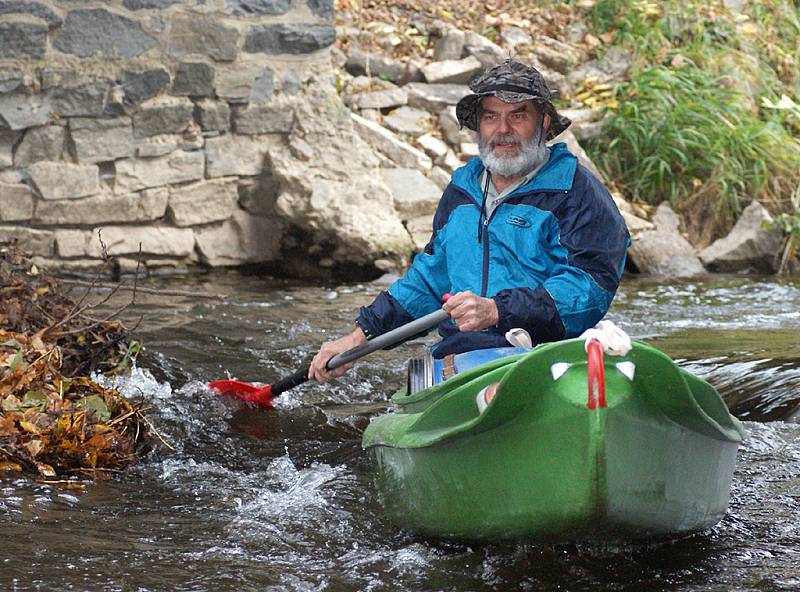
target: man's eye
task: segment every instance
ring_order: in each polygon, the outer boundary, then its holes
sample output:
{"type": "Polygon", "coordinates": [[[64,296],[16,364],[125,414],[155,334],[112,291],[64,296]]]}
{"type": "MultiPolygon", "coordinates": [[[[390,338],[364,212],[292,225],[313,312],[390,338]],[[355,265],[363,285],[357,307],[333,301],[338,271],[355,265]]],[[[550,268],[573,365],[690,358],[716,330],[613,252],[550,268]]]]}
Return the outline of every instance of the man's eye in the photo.
{"type": "Polygon", "coordinates": [[[489,113],[486,113],[482,115],[482,119],[485,121],[491,121],[496,119],[498,115],[489,113]]]}
{"type": "Polygon", "coordinates": [[[526,119],[527,119],[527,113],[525,112],[520,112],[518,113],[513,113],[511,117],[512,117],[513,120],[518,121],[522,121],[526,119]]]}

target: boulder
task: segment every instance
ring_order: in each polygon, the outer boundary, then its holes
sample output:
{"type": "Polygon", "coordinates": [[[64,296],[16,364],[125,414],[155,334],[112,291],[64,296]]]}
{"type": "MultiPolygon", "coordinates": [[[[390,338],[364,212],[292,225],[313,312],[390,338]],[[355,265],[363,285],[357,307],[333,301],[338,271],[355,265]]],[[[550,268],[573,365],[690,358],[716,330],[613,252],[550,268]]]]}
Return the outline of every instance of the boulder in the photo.
{"type": "Polygon", "coordinates": [[[411,235],[415,252],[419,252],[423,251],[425,247],[430,240],[432,235],[432,217],[428,215],[423,216],[418,216],[407,221],[406,226],[407,231],[411,235]]]}
{"type": "Polygon", "coordinates": [[[703,274],[705,270],[698,257],[694,248],[680,233],[678,229],[679,223],[678,217],[666,202],[658,206],[653,219],[655,230],[648,230],[640,232],[633,242],[628,251],[628,256],[633,264],[640,272],[665,277],[690,277],[703,274]]]}
{"type": "Polygon", "coordinates": [[[435,161],[444,157],[449,149],[446,143],[431,134],[426,134],[417,138],[417,143],[422,147],[425,152],[431,156],[435,161]]]}
{"type": "Polygon", "coordinates": [[[383,125],[395,132],[414,136],[418,136],[425,133],[427,125],[430,120],[430,114],[426,111],[405,106],[394,110],[387,115],[383,117],[383,125]]]}
{"type": "Polygon", "coordinates": [[[97,165],[81,165],[64,162],[41,161],[28,166],[28,175],[43,199],[70,199],[84,197],[96,194],[100,191],[99,180],[99,171],[97,165]]]}
{"type": "Polygon", "coordinates": [[[406,105],[408,101],[408,95],[406,90],[399,87],[395,87],[390,89],[359,93],[346,96],[344,99],[345,104],[358,109],[374,109],[381,110],[406,105]]]}
{"type": "Polygon", "coordinates": [[[238,197],[237,178],[230,177],[198,182],[171,188],[169,192],[169,209],[173,220],[176,226],[182,227],[226,220],[230,218],[236,208],[238,197]]]}
{"type": "Polygon", "coordinates": [[[445,138],[450,145],[454,147],[458,147],[464,142],[475,142],[476,133],[468,128],[461,128],[456,115],[455,106],[450,106],[441,110],[438,114],[438,122],[445,138]]]}
{"type": "Polygon", "coordinates": [[[487,38],[471,31],[466,31],[465,36],[464,49],[467,54],[476,58],[481,64],[484,69],[496,65],[500,63],[509,56],[509,52],[505,50],[487,38]]]}
{"type": "Polygon", "coordinates": [[[152,221],[163,217],[166,211],[168,196],[167,188],[158,188],[124,195],[115,195],[109,192],[104,192],[98,195],[80,199],[64,200],[40,201],[36,206],[34,222],[44,225],[92,225],[96,224],[152,221]]]}
{"type": "Polygon", "coordinates": [[[33,216],[34,206],[34,198],[28,186],[21,184],[6,184],[0,183],[0,222],[18,222],[30,220],[33,216]]]}
{"type": "Polygon", "coordinates": [[[509,51],[514,52],[518,46],[527,46],[531,45],[533,41],[531,36],[525,29],[511,25],[507,25],[502,27],[500,35],[503,41],[505,47],[509,48],[509,51]]]}
{"type": "Polygon", "coordinates": [[[450,182],[450,174],[439,166],[434,166],[428,175],[428,178],[435,183],[440,190],[444,190],[450,182]]]}
{"type": "Polygon", "coordinates": [[[602,58],[587,62],[571,72],[567,77],[570,83],[575,87],[579,86],[584,80],[590,78],[594,79],[595,83],[605,83],[624,79],[633,60],[633,56],[621,48],[617,47],[611,47],[602,58]]]}
{"type": "Polygon", "coordinates": [[[460,99],[470,93],[469,89],[466,85],[456,84],[439,84],[417,83],[409,83],[406,87],[408,94],[408,104],[413,107],[425,110],[432,113],[436,113],[449,106],[457,104],[460,99]]]}
{"type": "Polygon", "coordinates": [[[477,74],[483,70],[482,64],[472,55],[460,60],[448,60],[432,62],[422,68],[422,73],[426,81],[433,84],[466,84],[477,74]]]}
{"type": "Polygon", "coordinates": [[[699,257],[709,270],[717,272],[747,272],[776,273],[784,242],[783,231],[770,223],[774,222],[768,211],[758,202],[754,200],[745,209],[728,235],[716,241],[700,252],[699,257]]]}
{"type": "Polygon", "coordinates": [[[187,152],[179,150],[162,157],[147,159],[123,159],[115,162],[115,179],[114,192],[118,194],[128,193],[151,187],[157,187],[170,184],[192,181],[204,178],[205,160],[203,153],[199,151],[187,152]]]}
{"type": "Polygon", "coordinates": [[[201,262],[212,267],[270,262],[279,259],[284,225],[281,221],[252,215],[242,210],[236,209],[230,219],[220,224],[194,229],[196,242],[201,262]]]}
{"type": "Polygon", "coordinates": [[[381,179],[389,189],[394,200],[394,207],[400,216],[401,220],[406,221],[419,216],[425,215],[431,218],[435,212],[442,193],[440,188],[431,180],[421,174],[417,169],[381,169],[381,179]]]}
{"type": "Polygon", "coordinates": [[[360,136],[373,148],[380,151],[396,164],[402,167],[421,169],[426,171],[431,169],[432,165],[431,159],[421,151],[400,140],[396,135],[377,124],[359,116],[353,113],[351,116],[353,120],[355,129],[360,136]]]}
{"type": "Polygon", "coordinates": [[[348,52],[345,68],[352,75],[357,76],[369,74],[374,77],[394,81],[400,81],[403,77],[406,71],[406,65],[402,62],[387,57],[379,53],[369,52],[363,50],[357,47],[351,47],[348,52]]]}
{"type": "Polygon", "coordinates": [[[449,29],[442,34],[435,42],[433,59],[436,61],[455,60],[461,59],[464,50],[465,38],[465,33],[457,29],[449,29]]]}

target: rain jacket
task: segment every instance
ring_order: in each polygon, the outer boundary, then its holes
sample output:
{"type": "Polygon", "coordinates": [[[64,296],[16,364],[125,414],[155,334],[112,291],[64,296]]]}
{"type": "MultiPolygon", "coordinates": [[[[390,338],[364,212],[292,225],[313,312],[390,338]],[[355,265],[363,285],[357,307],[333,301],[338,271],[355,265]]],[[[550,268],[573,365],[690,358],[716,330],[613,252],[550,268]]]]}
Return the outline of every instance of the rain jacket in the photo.
{"type": "Polygon", "coordinates": [[[487,347],[508,347],[504,335],[510,328],[521,327],[528,331],[534,344],[578,336],[601,320],[609,308],[620,281],[630,237],[622,217],[606,188],[570,153],[563,142],[552,146],[548,162],[529,182],[515,190],[498,205],[489,218],[480,223],[482,191],[479,180],[485,168],[477,157],[455,171],[440,201],[433,222],[433,234],[425,250],[416,256],[408,272],[361,310],[356,321],[368,337],[381,334],[442,307],[442,294],[466,291],[494,299],[501,320],[494,326],[479,332],[460,332],[451,319],[438,326],[443,340],[432,349],[435,357],[487,347]]]}

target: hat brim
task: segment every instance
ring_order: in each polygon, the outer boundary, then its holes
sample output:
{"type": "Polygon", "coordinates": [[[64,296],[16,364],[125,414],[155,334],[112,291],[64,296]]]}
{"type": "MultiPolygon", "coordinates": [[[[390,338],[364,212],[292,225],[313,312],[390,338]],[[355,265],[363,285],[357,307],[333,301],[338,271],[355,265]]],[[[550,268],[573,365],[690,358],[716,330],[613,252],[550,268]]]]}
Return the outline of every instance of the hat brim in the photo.
{"type": "Polygon", "coordinates": [[[550,124],[545,137],[545,141],[550,141],[559,135],[571,125],[570,119],[558,113],[550,101],[544,101],[540,98],[533,95],[504,91],[497,91],[485,93],[471,94],[462,98],[456,106],[456,116],[460,125],[476,132],[480,131],[478,118],[481,100],[488,96],[494,96],[507,103],[513,103],[532,100],[543,106],[546,114],[550,115],[550,124]]]}

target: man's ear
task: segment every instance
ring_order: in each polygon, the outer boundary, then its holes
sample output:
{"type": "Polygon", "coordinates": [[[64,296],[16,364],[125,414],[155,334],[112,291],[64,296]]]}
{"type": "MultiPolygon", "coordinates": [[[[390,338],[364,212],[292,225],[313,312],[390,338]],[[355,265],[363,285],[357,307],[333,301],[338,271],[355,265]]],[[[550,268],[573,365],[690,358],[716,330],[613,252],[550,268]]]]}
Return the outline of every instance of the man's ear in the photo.
{"type": "Polygon", "coordinates": [[[551,117],[549,114],[545,114],[543,118],[542,125],[544,133],[545,132],[547,132],[550,126],[551,121],[551,117]]]}

